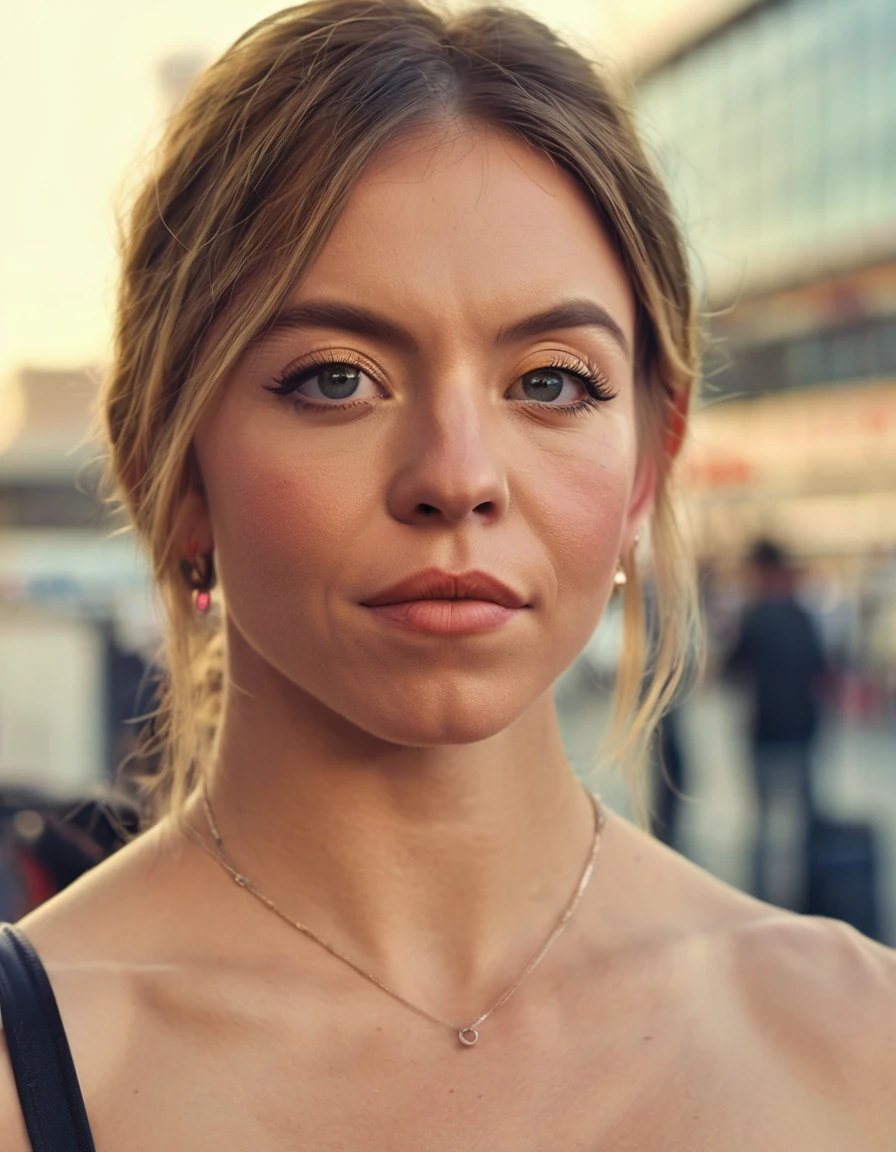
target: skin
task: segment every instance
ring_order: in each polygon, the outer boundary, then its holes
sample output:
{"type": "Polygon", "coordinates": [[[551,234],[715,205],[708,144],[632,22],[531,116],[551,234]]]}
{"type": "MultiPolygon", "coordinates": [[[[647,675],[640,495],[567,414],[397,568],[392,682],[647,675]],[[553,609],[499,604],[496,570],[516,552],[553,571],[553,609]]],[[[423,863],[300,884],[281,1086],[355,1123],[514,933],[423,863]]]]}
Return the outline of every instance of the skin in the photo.
{"type": "MultiPolygon", "coordinates": [[[[614,570],[651,506],[655,471],[636,445],[634,364],[606,327],[556,329],[501,344],[498,331],[563,299],[583,298],[603,307],[632,348],[635,307],[630,285],[606,235],[571,180],[523,146],[487,130],[414,135],[380,156],[362,178],[332,236],[291,302],[325,299],[374,309],[409,329],[416,351],[330,327],[278,332],[242,357],[195,442],[202,480],[183,505],[178,537],[213,548],[228,607],[229,683],[209,793],[228,852],[268,896],[414,1003],[463,1024],[494,1004],[546,938],[575,888],[591,843],[593,812],[564,755],[551,693],[554,681],[584,647],[609,597],[614,570]],[[496,632],[464,637],[413,636],[370,619],[361,600],[427,565],[485,568],[520,590],[531,606],[496,632]],[[378,368],[358,386],[364,405],[311,414],[265,388],[296,360],[325,347],[363,356],[378,368]],[[615,397],[575,417],[531,401],[521,381],[556,353],[597,366],[615,397]]],[[[895,959],[842,925],[784,914],[727,887],[610,812],[593,881],[565,933],[511,1000],[483,1025],[478,1047],[464,1051],[450,1030],[409,1011],[244,894],[197,845],[165,821],[21,922],[51,973],[100,1152],[104,1149],[460,1149],[826,1149],[891,1148],[895,959]]],[[[16,1152],[28,1148],[9,1069],[0,1062],[0,1111],[16,1152]]],[[[584,389],[569,377],[558,404],[579,399],[584,389]]],[[[202,834],[202,811],[192,802],[187,819],[202,834]]]]}

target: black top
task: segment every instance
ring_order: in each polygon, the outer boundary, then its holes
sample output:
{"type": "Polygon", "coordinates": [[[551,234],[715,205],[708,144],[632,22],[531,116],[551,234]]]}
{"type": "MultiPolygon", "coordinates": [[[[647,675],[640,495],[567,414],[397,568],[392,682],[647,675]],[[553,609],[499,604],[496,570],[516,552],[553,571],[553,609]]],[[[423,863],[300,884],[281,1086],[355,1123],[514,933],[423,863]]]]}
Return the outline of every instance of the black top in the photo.
{"type": "Polygon", "coordinates": [[[12,924],[0,924],[0,1011],[10,1060],[29,1138],[33,1152],[96,1152],[69,1046],[54,994],[41,960],[23,933],[12,924]]]}

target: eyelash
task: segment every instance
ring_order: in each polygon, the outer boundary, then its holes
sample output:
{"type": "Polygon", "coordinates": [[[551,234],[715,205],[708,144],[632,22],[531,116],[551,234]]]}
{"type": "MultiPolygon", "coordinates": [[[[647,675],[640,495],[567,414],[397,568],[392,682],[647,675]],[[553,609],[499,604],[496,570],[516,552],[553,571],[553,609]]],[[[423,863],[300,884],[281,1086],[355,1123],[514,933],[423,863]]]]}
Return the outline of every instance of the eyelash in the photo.
{"type": "MultiPolygon", "coordinates": [[[[583,415],[599,407],[616,396],[604,374],[593,365],[556,354],[549,362],[528,370],[524,376],[545,368],[557,368],[578,379],[589,394],[579,401],[563,405],[550,404],[535,400],[518,402],[542,408],[554,409],[572,415],[583,415]]],[[[331,364],[344,364],[374,376],[369,367],[362,360],[349,358],[343,354],[330,356],[323,354],[317,354],[305,361],[300,368],[288,368],[279,376],[275,378],[275,386],[265,386],[266,390],[280,396],[291,396],[294,403],[307,410],[344,410],[369,401],[349,401],[341,403],[323,404],[300,396],[297,391],[307,380],[312,379],[316,371],[331,364]]]]}

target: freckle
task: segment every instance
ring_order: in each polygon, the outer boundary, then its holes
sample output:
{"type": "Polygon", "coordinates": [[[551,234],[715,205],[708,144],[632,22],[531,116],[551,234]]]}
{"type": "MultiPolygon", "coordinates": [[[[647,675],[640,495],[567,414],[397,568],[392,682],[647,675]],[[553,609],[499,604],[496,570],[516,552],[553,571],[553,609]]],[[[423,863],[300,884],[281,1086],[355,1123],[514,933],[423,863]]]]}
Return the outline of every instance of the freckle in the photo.
{"type": "Polygon", "coordinates": [[[651,1035],[647,1035],[643,1037],[643,1039],[648,1041],[652,1039],[652,1037],[651,1035]]]}
{"type": "Polygon", "coordinates": [[[450,1089],[449,1090],[449,1094],[453,1094],[455,1091],[456,1090],[452,1088],[450,1089]]]}

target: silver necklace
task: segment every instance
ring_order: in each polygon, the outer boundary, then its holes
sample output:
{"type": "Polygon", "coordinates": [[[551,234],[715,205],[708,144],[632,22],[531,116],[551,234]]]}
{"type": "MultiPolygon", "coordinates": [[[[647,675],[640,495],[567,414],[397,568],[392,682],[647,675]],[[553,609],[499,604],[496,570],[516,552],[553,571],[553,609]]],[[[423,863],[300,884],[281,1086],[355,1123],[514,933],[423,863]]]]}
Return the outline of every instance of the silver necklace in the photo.
{"type": "Polygon", "coordinates": [[[594,834],[591,849],[580,879],[569,903],[555,927],[537,953],[514,982],[491,1008],[469,1024],[459,1025],[437,1016],[405,999],[402,995],[363,968],[300,922],[294,920],[281,910],[271,899],[258,890],[246,875],[239,871],[227,853],[213,816],[205,782],[202,783],[202,798],[209,829],[216,846],[215,850],[191,828],[185,828],[189,835],[232,876],[237,885],[246,890],[288,924],[315,942],[373,984],[416,1013],[455,1032],[462,1046],[473,1047],[479,1039],[479,1027],[499,1008],[508,1001],[520,985],[538,965],[570,921],[586,889],[592,875],[606,817],[600,796],[587,792],[594,808],[594,834]]]}

